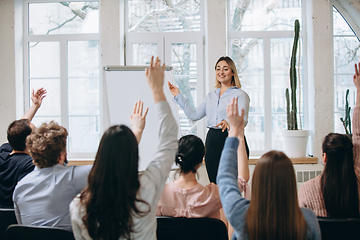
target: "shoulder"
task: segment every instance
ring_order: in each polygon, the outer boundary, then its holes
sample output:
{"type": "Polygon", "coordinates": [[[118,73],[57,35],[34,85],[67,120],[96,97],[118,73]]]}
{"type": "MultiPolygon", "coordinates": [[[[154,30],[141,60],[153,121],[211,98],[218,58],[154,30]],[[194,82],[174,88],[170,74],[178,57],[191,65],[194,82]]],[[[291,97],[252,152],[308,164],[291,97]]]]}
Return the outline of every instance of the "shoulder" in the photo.
{"type": "Polygon", "coordinates": [[[300,208],[305,219],[305,220],[310,228],[311,228],[316,225],[318,224],[318,220],[316,215],[313,210],[306,208],[300,208]]]}
{"type": "Polygon", "coordinates": [[[5,152],[12,152],[12,148],[9,143],[5,143],[1,145],[0,148],[0,153],[5,152]]]}
{"type": "Polygon", "coordinates": [[[301,188],[300,186],[299,194],[305,194],[311,192],[316,192],[320,190],[320,185],[321,175],[318,176],[302,184],[301,188]]]}

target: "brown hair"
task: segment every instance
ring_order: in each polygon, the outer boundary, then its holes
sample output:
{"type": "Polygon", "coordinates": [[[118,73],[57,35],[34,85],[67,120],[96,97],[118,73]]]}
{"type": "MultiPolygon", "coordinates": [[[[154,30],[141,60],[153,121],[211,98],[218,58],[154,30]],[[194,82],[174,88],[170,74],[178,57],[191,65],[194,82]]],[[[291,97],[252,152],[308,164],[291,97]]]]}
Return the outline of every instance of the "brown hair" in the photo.
{"type": "MultiPolygon", "coordinates": [[[[227,56],[221,56],[217,61],[215,65],[215,71],[217,67],[217,66],[220,61],[226,61],[232,71],[233,75],[234,74],[231,81],[232,85],[237,87],[240,88],[241,88],[241,84],[238,75],[237,70],[235,64],[231,58],[227,56]]],[[[215,88],[219,88],[221,87],[221,83],[215,78],[215,88]]]]}
{"type": "Polygon", "coordinates": [[[279,240],[292,239],[302,240],[306,238],[307,234],[307,225],[303,215],[298,204],[297,189],[294,171],[291,160],[282,152],[276,151],[270,151],[262,156],[258,161],[253,175],[252,184],[252,194],[249,208],[247,213],[246,220],[247,230],[250,239],[254,240],[263,239],[275,239],[279,240]]]}
{"type": "Polygon", "coordinates": [[[66,141],[68,134],[67,130],[54,121],[49,122],[51,123],[44,123],[38,128],[33,131],[27,138],[26,145],[29,149],[35,165],[40,168],[51,167],[57,164],[58,160],[57,160],[61,152],[65,151],[66,147],[66,141]]]}
{"type": "Polygon", "coordinates": [[[10,145],[15,151],[24,151],[26,147],[26,137],[32,132],[32,128],[30,126],[30,121],[27,119],[19,119],[21,120],[16,120],[12,122],[9,126],[7,130],[7,138],[10,145]]]}

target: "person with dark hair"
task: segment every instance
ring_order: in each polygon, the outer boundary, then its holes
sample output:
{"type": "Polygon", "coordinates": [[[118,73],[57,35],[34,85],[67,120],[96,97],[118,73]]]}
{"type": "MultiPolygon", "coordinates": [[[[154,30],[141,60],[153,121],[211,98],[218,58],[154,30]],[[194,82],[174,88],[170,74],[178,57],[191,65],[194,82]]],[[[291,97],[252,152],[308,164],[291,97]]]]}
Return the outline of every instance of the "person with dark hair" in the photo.
{"type": "Polygon", "coordinates": [[[43,123],[40,127],[33,130],[31,134],[27,137],[26,145],[29,150],[36,168],[21,180],[16,186],[13,195],[13,199],[16,217],[19,224],[27,225],[59,227],[64,228],[71,229],[71,222],[69,212],[69,205],[72,200],[87,184],[86,180],[89,172],[92,166],[66,166],[67,160],[66,142],[68,134],[67,130],[52,120],[50,123],[43,123]]]}
{"type": "Polygon", "coordinates": [[[239,141],[237,137],[244,121],[242,116],[239,116],[237,102],[234,98],[229,105],[227,111],[230,127],[229,136],[226,140],[221,157],[217,179],[219,187],[221,200],[225,215],[231,225],[234,229],[234,234],[232,239],[249,239],[253,240],[268,239],[284,240],[291,239],[295,240],[314,239],[321,239],[321,235],[319,225],[316,216],[312,210],[299,207],[296,186],[295,174],[291,160],[283,153],[278,151],[271,151],[265,154],[258,160],[252,177],[251,196],[251,201],[243,198],[237,185],[237,152],[239,141]]]}
{"type": "Polygon", "coordinates": [[[360,62],[359,69],[355,66],[355,73],[353,80],[357,90],[357,99],[353,114],[353,128],[352,143],[348,136],[341,134],[331,133],[326,136],[322,145],[322,158],[321,160],[324,165],[323,173],[319,176],[304,183],[299,190],[299,205],[313,210],[317,216],[323,217],[344,218],[359,218],[359,198],[360,191],[358,181],[360,178],[360,92],[360,62]]]}
{"type": "MultiPolygon", "coordinates": [[[[245,126],[247,125],[250,99],[247,93],[241,89],[241,85],[235,64],[231,58],[227,56],[223,56],[218,59],[215,65],[216,76],[215,85],[215,90],[209,93],[200,105],[194,110],[188,103],[177,87],[169,82],[168,81],[169,88],[174,97],[174,101],[182,108],[187,117],[193,121],[199,120],[206,116],[206,126],[209,130],[206,137],[205,144],[206,151],[205,156],[205,162],[206,168],[210,182],[216,183],[216,179],[220,157],[224,144],[225,140],[228,135],[229,126],[226,112],[226,108],[233,97],[237,97],[238,100],[239,110],[244,109],[244,116],[245,126]]],[[[245,139],[245,143],[247,155],[249,158],[249,149],[245,139]]]]}
{"type": "Polygon", "coordinates": [[[130,121],[132,131],[124,125],[111,126],[103,135],[95,159],[93,168],[88,176],[88,187],[70,203],[70,209],[74,235],[76,239],[156,239],[156,219],[155,210],[166,180],[169,174],[177,148],[177,125],[163,91],[164,74],[165,66],[160,64],[160,60],[152,57],[146,75],[156,106],[159,125],[158,133],[159,143],[157,151],[147,169],[139,176],[138,171],[138,144],[145,126],[145,121],[147,109],[143,115],[143,105],[141,101],[135,104],[134,111],[130,121]]]}
{"type": "MultiPolygon", "coordinates": [[[[158,216],[168,216],[194,218],[207,217],[221,219],[227,224],[227,222],[223,215],[218,186],[213,183],[204,186],[199,183],[196,178],[196,174],[198,169],[202,163],[205,152],[205,148],[201,139],[194,135],[185,135],[179,139],[178,146],[178,151],[175,157],[175,163],[179,167],[178,171],[179,177],[174,181],[166,184],[158,204],[156,214],[158,216]]],[[[244,156],[240,155],[239,157],[240,161],[244,160],[245,165],[238,164],[244,168],[239,168],[239,175],[238,182],[240,189],[246,193],[248,198],[248,187],[247,183],[249,179],[249,169],[247,163],[248,163],[246,153],[244,156]]],[[[241,154],[245,152],[245,151],[238,153],[241,154]]]]}
{"type": "Polygon", "coordinates": [[[42,103],[43,98],[46,96],[46,90],[43,88],[39,88],[36,92],[33,90],[31,95],[32,105],[20,120],[13,121],[9,126],[7,130],[7,136],[8,142],[0,146],[0,208],[13,208],[12,196],[16,185],[20,180],[34,169],[34,164],[32,163],[32,159],[26,146],[26,138],[32,131],[33,125],[31,121],[42,103]]]}

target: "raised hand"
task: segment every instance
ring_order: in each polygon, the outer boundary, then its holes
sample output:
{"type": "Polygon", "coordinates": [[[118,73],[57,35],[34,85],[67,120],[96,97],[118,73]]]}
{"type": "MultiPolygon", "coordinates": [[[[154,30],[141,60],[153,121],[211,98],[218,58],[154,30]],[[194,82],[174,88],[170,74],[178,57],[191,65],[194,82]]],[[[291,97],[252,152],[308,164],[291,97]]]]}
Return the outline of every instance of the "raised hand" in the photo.
{"type": "Polygon", "coordinates": [[[178,95],[180,92],[179,88],[172,84],[168,81],[168,86],[170,91],[174,97],[178,95]]]}
{"type": "Polygon", "coordinates": [[[358,67],[355,63],[355,73],[353,77],[353,80],[355,85],[358,90],[360,90],[360,61],[358,64],[358,67]]]}
{"type": "Polygon", "coordinates": [[[230,128],[228,122],[225,120],[223,120],[214,127],[220,127],[222,130],[223,133],[227,128],[229,131],[230,128]]]}
{"type": "Polygon", "coordinates": [[[155,102],[156,103],[160,101],[166,101],[166,99],[163,91],[164,75],[165,68],[165,64],[160,65],[162,64],[158,57],[157,57],[154,62],[154,58],[152,55],[149,68],[145,68],[145,74],[147,78],[148,82],[149,85],[152,91],[155,102]]]}
{"type": "Polygon", "coordinates": [[[47,96],[46,95],[47,92],[45,88],[42,88],[38,89],[35,93],[33,88],[33,91],[32,89],[31,99],[34,105],[38,108],[40,108],[40,107],[42,103],[43,98],[47,96]]]}
{"type": "Polygon", "coordinates": [[[130,124],[132,128],[132,130],[136,138],[138,143],[140,142],[143,130],[144,130],[145,126],[146,117],[149,109],[147,107],[143,115],[143,103],[140,99],[139,101],[135,103],[133,111],[133,113],[130,118],[130,124]]]}
{"type": "Polygon", "coordinates": [[[239,115],[238,106],[238,98],[233,98],[227,108],[227,115],[230,127],[229,136],[235,137],[244,136],[244,127],[245,125],[243,115],[244,117],[244,110],[242,109],[241,115],[239,115]]]}

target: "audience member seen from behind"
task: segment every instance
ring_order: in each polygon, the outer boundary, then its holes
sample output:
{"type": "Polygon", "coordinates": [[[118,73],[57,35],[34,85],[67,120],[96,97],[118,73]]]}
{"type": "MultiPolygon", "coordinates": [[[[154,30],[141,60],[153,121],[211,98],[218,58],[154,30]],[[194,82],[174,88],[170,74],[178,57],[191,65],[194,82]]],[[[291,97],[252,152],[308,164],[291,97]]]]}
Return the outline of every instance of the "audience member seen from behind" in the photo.
{"type": "Polygon", "coordinates": [[[29,149],[35,165],[35,169],[21,180],[16,187],[13,196],[14,206],[17,220],[19,224],[41,226],[49,226],[65,228],[71,229],[71,224],[69,212],[69,205],[72,200],[87,184],[86,180],[89,172],[92,166],[74,166],[66,167],[67,160],[66,141],[68,134],[67,130],[53,121],[49,123],[43,123],[40,127],[36,129],[28,136],[26,144],[29,149]]]}
{"type": "Polygon", "coordinates": [[[324,165],[323,173],[315,178],[310,180],[302,185],[299,191],[299,205],[313,210],[317,216],[323,217],[344,218],[354,218],[359,217],[359,191],[358,178],[360,178],[360,109],[360,62],[359,69],[355,66],[354,83],[357,89],[357,99],[353,114],[353,128],[352,143],[348,136],[341,134],[331,133],[326,136],[322,145],[322,161],[324,165]]]}
{"type": "MultiPolygon", "coordinates": [[[[205,148],[201,139],[194,135],[187,135],[180,138],[178,144],[178,151],[175,157],[175,162],[179,167],[179,177],[174,181],[165,185],[164,190],[158,204],[157,208],[156,215],[161,216],[169,216],[178,217],[197,218],[206,217],[222,219],[227,225],[227,222],[222,215],[220,210],[222,209],[218,187],[215,183],[211,183],[204,187],[196,180],[196,173],[202,162],[205,152],[205,148]]],[[[243,170],[243,172],[239,172],[239,184],[241,191],[246,189],[248,178],[249,180],[249,170],[247,165],[243,170]]],[[[243,158],[247,158],[246,154],[243,158]]]]}
{"type": "Polygon", "coordinates": [[[271,151],[263,155],[258,161],[253,174],[251,190],[251,201],[244,199],[241,194],[237,185],[237,168],[236,153],[239,143],[238,137],[238,132],[243,121],[243,117],[238,112],[237,101],[234,99],[229,105],[227,110],[230,127],[229,136],[226,140],[224,148],[221,157],[217,179],[219,186],[221,200],[226,217],[234,229],[233,239],[249,239],[253,240],[262,239],[275,239],[280,240],[291,239],[295,240],[312,239],[320,239],[321,235],[316,215],[309,209],[303,208],[299,208],[297,196],[295,175],[291,160],[283,152],[271,151]]]}
{"type": "Polygon", "coordinates": [[[20,120],[13,121],[9,126],[7,130],[7,136],[8,142],[0,146],[0,208],[13,208],[12,196],[16,185],[20,180],[34,169],[34,165],[28,149],[26,146],[26,138],[32,131],[33,125],[31,121],[42,103],[43,98],[46,96],[46,90],[43,88],[39,88],[36,92],[33,90],[31,95],[32,105],[20,120]]]}
{"type": "Polygon", "coordinates": [[[138,175],[138,144],[145,126],[146,111],[143,116],[143,103],[139,102],[135,104],[134,112],[130,121],[133,131],[123,125],[117,125],[110,128],[103,134],[95,159],[94,166],[89,175],[87,188],[71,202],[70,208],[73,230],[76,239],[156,239],[156,219],[155,210],[173,162],[177,148],[177,125],[167,102],[163,90],[165,64],[161,66],[159,58],[154,61],[152,56],[149,69],[145,73],[155,101],[159,125],[158,133],[159,143],[156,154],[152,156],[153,160],[142,174],[138,175]]]}

